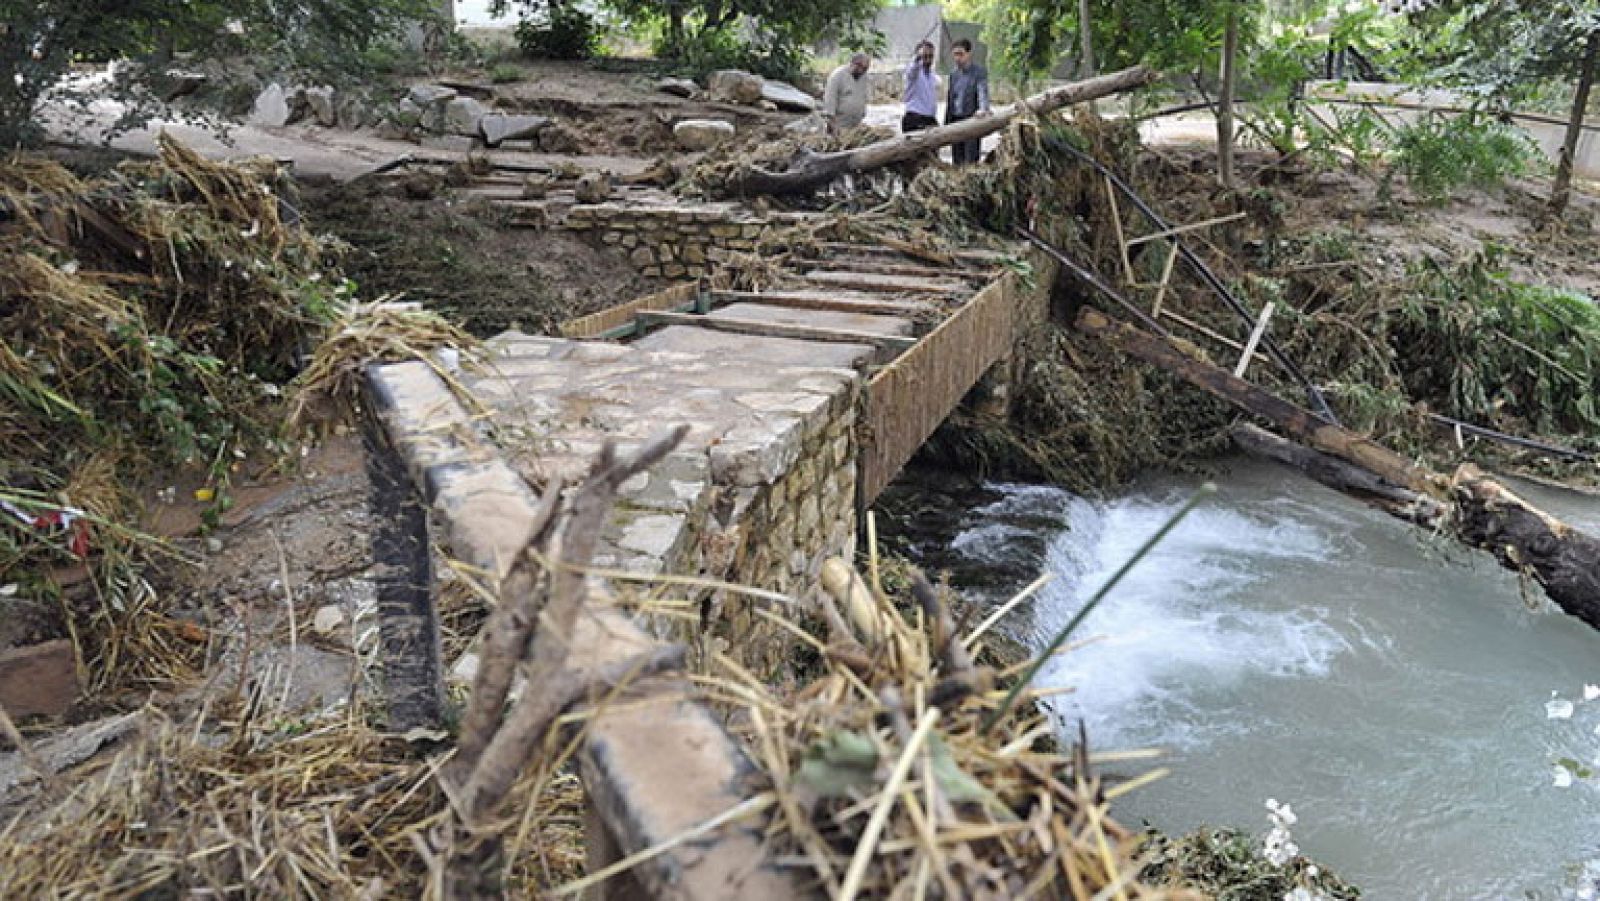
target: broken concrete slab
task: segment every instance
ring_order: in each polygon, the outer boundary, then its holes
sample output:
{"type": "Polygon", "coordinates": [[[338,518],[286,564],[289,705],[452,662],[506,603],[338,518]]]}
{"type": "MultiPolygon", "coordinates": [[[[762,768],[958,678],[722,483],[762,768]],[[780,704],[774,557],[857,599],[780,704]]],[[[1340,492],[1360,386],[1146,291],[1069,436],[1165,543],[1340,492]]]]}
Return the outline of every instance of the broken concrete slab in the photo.
{"type": "Polygon", "coordinates": [[[673,128],[674,139],[683,150],[698,151],[708,150],[727,142],[735,136],[735,128],[733,124],[720,120],[692,119],[678,122],[673,128]]]}
{"type": "Polygon", "coordinates": [[[406,98],[418,106],[425,109],[436,105],[440,106],[459,95],[455,89],[433,84],[415,84],[409,90],[406,98]]]}
{"type": "Polygon", "coordinates": [[[698,90],[698,86],[693,80],[680,78],[664,78],[657,82],[655,87],[657,91],[684,98],[691,98],[698,90]]]}
{"type": "Polygon", "coordinates": [[[54,717],[64,714],[76,700],[78,691],[75,653],[71,641],[63,639],[0,652],[0,705],[14,718],[42,715],[54,717]]]}
{"type": "Polygon", "coordinates": [[[542,116],[489,113],[482,116],[479,121],[479,128],[482,138],[489,147],[498,147],[506,140],[518,140],[537,137],[538,133],[551,122],[550,118],[542,116]]]}
{"type": "Polygon", "coordinates": [[[808,93],[790,84],[769,79],[762,82],[761,98],[774,104],[778,109],[791,112],[811,113],[817,111],[820,105],[817,99],[808,93]]]}
{"type": "Polygon", "coordinates": [[[724,359],[735,358],[760,361],[772,368],[811,366],[834,368],[854,368],[865,364],[873,358],[876,349],[866,345],[842,344],[823,344],[786,338],[737,335],[675,325],[662,329],[634,342],[632,346],[641,349],[699,355],[715,355],[724,359]]]}
{"type": "Polygon", "coordinates": [[[893,316],[825,310],[803,310],[751,302],[741,302],[722,307],[709,314],[709,318],[721,318],[765,322],[814,328],[856,332],[893,337],[911,336],[915,325],[910,319],[893,316]]]}
{"type": "Polygon", "coordinates": [[[480,121],[489,111],[478,101],[469,97],[456,97],[446,102],[443,113],[443,130],[451,134],[476,138],[480,133],[480,121]]]}

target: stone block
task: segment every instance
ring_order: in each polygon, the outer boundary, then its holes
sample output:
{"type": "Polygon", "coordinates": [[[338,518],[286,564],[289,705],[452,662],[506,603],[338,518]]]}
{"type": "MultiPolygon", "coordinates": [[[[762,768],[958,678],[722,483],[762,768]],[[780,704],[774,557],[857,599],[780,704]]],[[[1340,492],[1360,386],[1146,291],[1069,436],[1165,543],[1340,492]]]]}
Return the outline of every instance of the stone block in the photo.
{"type": "Polygon", "coordinates": [[[288,122],[290,117],[290,108],[288,94],[279,83],[271,83],[256,97],[248,123],[261,127],[272,128],[284,127],[288,122]]]}
{"type": "Polygon", "coordinates": [[[312,115],[318,124],[324,127],[335,127],[338,123],[338,115],[335,105],[335,97],[334,88],[327,86],[317,86],[304,89],[304,96],[312,115]]]}
{"type": "Polygon", "coordinates": [[[479,133],[489,147],[499,147],[504,141],[536,138],[539,132],[552,121],[548,117],[528,115],[513,115],[497,113],[489,113],[482,116],[479,121],[479,133]]]}
{"type": "Polygon", "coordinates": [[[27,647],[13,648],[0,653],[0,704],[14,719],[38,715],[55,717],[64,714],[76,700],[78,689],[75,657],[72,644],[69,640],[57,640],[27,647]]]}
{"type": "Polygon", "coordinates": [[[808,113],[816,111],[819,106],[818,99],[786,82],[770,80],[763,80],[760,98],[773,104],[775,108],[791,112],[808,113]]]}
{"type": "Polygon", "coordinates": [[[640,243],[640,237],[635,233],[630,233],[612,232],[611,234],[619,235],[621,246],[628,249],[639,247],[640,243]]]}
{"type": "Polygon", "coordinates": [[[622,237],[620,233],[613,231],[608,231],[601,236],[602,243],[609,245],[615,245],[619,243],[622,237]]]}
{"type": "Polygon", "coordinates": [[[730,141],[735,135],[735,127],[730,122],[707,119],[693,119],[678,122],[673,128],[674,139],[680,148],[691,152],[708,150],[730,141]]]}
{"type": "Polygon", "coordinates": [[[662,273],[664,277],[671,278],[680,278],[685,276],[687,272],[686,267],[678,263],[670,263],[662,266],[662,273]]]}
{"type": "Polygon", "coordinates": [[[636,266],[641,268],[650,266],[654,264],[655,260],[649,248],[639,247],[633,250],[629,256],[630,261],[636,266]]]}
{"type": "Polygon", "coordinates": [[[722,224],[723,225],[711,225],[707,230],[712,236],[732,239],[739,236],[740,230],[738,226],[722,224]]]}

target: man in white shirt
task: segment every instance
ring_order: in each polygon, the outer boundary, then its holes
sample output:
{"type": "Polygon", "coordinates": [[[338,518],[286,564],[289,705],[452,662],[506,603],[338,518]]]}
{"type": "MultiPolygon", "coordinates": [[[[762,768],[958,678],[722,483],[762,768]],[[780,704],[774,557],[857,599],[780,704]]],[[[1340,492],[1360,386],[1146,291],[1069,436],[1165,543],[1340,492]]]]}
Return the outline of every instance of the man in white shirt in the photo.
{"type": "Polygon", "coordinates": [[[829,134],[835,134],[859,126],[864,120],[871,87],[866,78],[871,61],[866,53],[856,53],[847,64],[840,66],[831,73],[827,81],[824,93],[822,113],[827,123],[829,134]]]}

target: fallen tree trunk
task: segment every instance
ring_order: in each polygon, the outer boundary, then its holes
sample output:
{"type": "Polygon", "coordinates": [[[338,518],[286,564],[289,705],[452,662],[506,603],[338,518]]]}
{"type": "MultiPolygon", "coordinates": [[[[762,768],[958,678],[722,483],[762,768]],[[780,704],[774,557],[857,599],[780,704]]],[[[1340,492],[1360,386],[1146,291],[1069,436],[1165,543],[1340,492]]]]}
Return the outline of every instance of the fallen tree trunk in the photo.
{"type": "MultiPolygon", "coordinates": [[[[1465,544],[1490,551],[1507,569],[1532,575],[1562,610],[1600,629],[1600,541],[1534,508],[1504,487],[1471,467],[1463,467],[1446,487],[1441,477],[1410,462],[1366,438],[1320,420],[1306,410],[1273,395],[1205,361],[1186,355],[1169,341],[1116,320],[1093,308],[1083,307],[1076,323],[1078,329],[1138,358],[1179,375],[1195,385],[1275,424],[1297,439],[1353,466],[1345,467],[1289,450],[1273,440],[1253,443],[1315,476],[1324,477],[1385,500],[1384,508],[1410,521],[1445,527],[1465,544]],[[1369,478],[1354,474],[1359,468],[1368,471],[1369,478]]],[[[1246,441],[1259,437],[1246,432],[1246,441]]]]}
{"type": "Polygon", "coordinates": [[[1445,518],[1447,507],[1431,497],[1394,484],[1359,466],[1336,457],[1290,441],[1250,423],[1238,423],[1229,431],[1234,444],[1246,452],[1297,469],[1314,480],[1336,490],[1375,504],[1398,518],[1429,527],[1438,527],[1445,518]]]}
{"type": "Polygon", "coordinates": [[[1076,327],[1131,355],[1172,372],[1203,389],[1277,425],[1296,440],[1365,468],[1391,483],[1419,493],[1435,496],[1443,495],[1442,480],[1390,450],[1358,434],[1320,419],[1308,410],[1264,390],[1208,362],[1186,354],[1168,340],[1116,320],[1091,307],[1084,306],[1077,319],[1076,327]]]}
{"type": "Polygon", "coordinates": [[[1457,516],[1457,532],[1463,541],[1491,552],[1507,568],[1531,572],[1561,609],[1596,628],[1600,628],[1600,540],[1576,530],[1526,503],[1519,496],[1470,465],[1463,465],[1453,479],[1457,516]]]}
{"type": "Polygon", "coordinates": [[[820,154],[807,152],[797,157],[786,171],[775,172],[752,165],[728,181],[727,191],[736,195],[805,193],[822,187],[834,179],[845,174],[873,170],[920,155],[947,145],[980,138],[1005,127],[1010,120],[1024,113],[1039,115],[1067,106],[1138,88],[1154,80],[1158,73],[1142,65],[1114,73],[1064,85],[1032,96],[1018,103],[996,109],[991,116],[973,118],[896,137],[851,150],[820,154]]]}

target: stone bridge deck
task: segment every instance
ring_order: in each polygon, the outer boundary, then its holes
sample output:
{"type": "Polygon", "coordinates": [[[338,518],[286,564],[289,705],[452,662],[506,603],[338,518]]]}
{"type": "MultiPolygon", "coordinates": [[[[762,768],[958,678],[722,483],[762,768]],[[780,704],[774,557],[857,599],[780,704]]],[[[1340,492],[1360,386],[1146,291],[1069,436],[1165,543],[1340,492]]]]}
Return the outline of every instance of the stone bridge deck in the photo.
{"type": "MultiPolygon", "coordinates": [[[[690,283],[568,324],[566,339],[505,333],[490,341],[491,358],[460,378],[482,410],[471,416],[426,363],[377,367],[370,377],[390,437],[426,494],[454,554],[502,574],[532,511],[530,488],[558,475],[577,476],[606,439],[634,446],[681,422],[692,426],[685,442],[653,471],[622,487],[621,502],[605,532],[596,565],[646,574],[669,572],[737,581],[803,598],[814,589],[823,560],[854,551],[859,510],[864,508],[985,371],[1010,353],[1022,327],[1043,316],[1049,272],[1037,272],[1031,283],[990,255],[966,254],[951,267],[932,267],[883,247],[829,244],[820,259],[791,262],[767,292],[712,292],[690,283]]],[[[596,853],[626,855],[651,846],[734,806],[750,792],[751,769],[738,746],[670,679],[639,688],[648,701],[596,716],[581,760],[594,811],[590,843],[596,853]]],[[[757,827],[726,826],[716,838],[658,856],[633,876],[654,897],[723,898],[803,895],[799,882],[765,864],[757,827]]],[[[712,637],[759,674],[784,664],[772,628],[745,604],[708,596],[712,637]]],[[[596,660],[671,634],[673,626],[637,624],[597,599],[586,655],[596,660]]]]}

